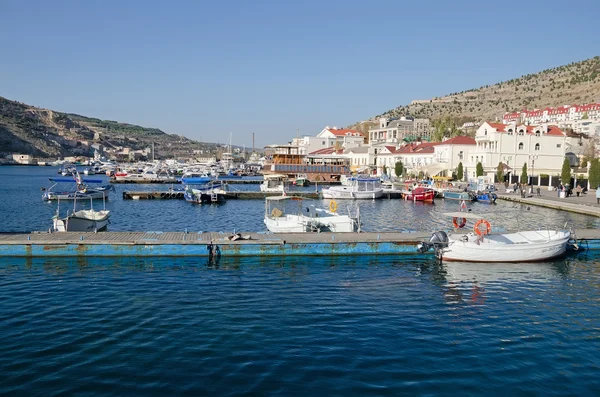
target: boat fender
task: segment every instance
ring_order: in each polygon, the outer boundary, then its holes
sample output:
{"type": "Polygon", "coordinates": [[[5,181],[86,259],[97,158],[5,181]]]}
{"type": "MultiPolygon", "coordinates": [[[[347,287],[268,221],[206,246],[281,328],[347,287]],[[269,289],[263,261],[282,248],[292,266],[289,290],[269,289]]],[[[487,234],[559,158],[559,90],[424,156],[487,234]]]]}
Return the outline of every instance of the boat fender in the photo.
{"type": "Polygon", "coordinates": [[[337,210],[337,202],[334,200],[332,200],[329,205],[329,208],[331,212],[336,212],[337,210]]]}
{"type": "Polygon", "coordinates": [[[453,224],[454,228],[459,229],[463,228],[466,225],[467,219],[463,217],[463,218],[454,217],[453,220],[453,224]],[[460,218],[460,223],[459,221],[460,218]]]}
{"type": "Polygon", "coordinates": [[[484,219],[479,219],[474,226],[474,231],[477,235],[481,236],[489,234],[491,231],[491,226],[490,222],[484,219]],[[481,231],[480,227],[483,224],[485,228],[486,229],[482,230],[481,231]]]}

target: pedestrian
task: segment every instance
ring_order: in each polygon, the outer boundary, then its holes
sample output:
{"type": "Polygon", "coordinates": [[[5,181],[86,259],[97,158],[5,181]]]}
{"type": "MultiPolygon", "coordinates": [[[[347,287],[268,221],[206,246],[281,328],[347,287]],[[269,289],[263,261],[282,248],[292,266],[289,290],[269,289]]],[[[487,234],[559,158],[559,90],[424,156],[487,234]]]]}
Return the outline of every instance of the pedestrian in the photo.
{"type": "Polygon", "coordinates": [[[596,190],[597,205],[598,204],[600,204],[600,185],[599,185],[596,190]]]}
{"type": "Polygon", "coordinates": [[[558,184],[560,185],[557,185],[557,197],[560,197],[560,193],[563,189],[562,188],[562,184],[558,184]]]}
{"type": "Polygon", "coordinates": [[[537,197],[541,197],[541,190],[539,186],[538,186],[536,190],[537,193],[537,197]]]}
{"type": "Polygon", "coordinates": [[[579,197],[582,191],[582,189],[581,185],[578,184],[576,188],[576,196],[579,197]]]}

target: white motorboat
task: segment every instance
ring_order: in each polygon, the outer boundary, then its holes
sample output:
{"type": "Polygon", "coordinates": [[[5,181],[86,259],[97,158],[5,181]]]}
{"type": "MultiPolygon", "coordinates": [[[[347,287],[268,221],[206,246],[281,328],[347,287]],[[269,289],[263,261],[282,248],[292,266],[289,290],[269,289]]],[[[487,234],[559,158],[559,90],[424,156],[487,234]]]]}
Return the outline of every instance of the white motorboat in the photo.
{"type": "Polygon", "coordinates": [[[477,215],[466,212],[453,212],[443,214],[452,218],[455,232],[448,235],[443,231],[438,231],[434,233],[428,242],[421,242],[418,246],[418,251],[424,253],[433,249],[437,257],[443,261],[488,262],[528,262],[546,260],[559,256],[565,253],[571,237],[571,232],[567,230],[549,230],[551,229],[522,231],[507,233],[492,233],[490,222],[477,215]],[[466,225],[467,219],[476,221],[472,232],[460,233],[459,231],[466,225]]]}
{"type": "Polygon", "coordinates": [[[306,200],[299,197],[289,196],[276,196],[274,197],[267,197],[265,203],[265,214],[264,223],[269,231],[277,233],[326,232],[356,232],[360,231],[360,210],[357,208],[355,216],[350,215],[350,209],[348,215],[342,215],[337,212],[337,203],[331,200],[329,209],[317,208],[313,205],[304,206],[306,200]],[[290,207],[294,207],[293,210],[288,211],[290,207]]]}
{"type": "Polygon", "coordinates": [[[60,214],[60,201],[59,201],[56,214],[52,219],[53,223],[52,231],[59,232],[96,232],[106,230],[109,223],[110,211],[105,209],[97,211],[93,209],[92,205],[87,209],[76,210],[76,201],[74,201],[74,206],[72,211],[67,211],[66,216],[61,217],[60,214]]]}
{"type": "Polygon", "coordinates": [[[334,199],[376,199],[382,197],[383,191],[380,180],[377,178],[350,178],[348,181],[349,185],[333,186],[322,190],[323,198],[334,199]]]}
{"type": "Polygon", "coordinates": [[[259,187],[262,192],[279,192],[283,193],[285,190],[285,183],[287,180],[287,176],[280,174],[268,174],[264,176],[264,180],[259,187]]]}

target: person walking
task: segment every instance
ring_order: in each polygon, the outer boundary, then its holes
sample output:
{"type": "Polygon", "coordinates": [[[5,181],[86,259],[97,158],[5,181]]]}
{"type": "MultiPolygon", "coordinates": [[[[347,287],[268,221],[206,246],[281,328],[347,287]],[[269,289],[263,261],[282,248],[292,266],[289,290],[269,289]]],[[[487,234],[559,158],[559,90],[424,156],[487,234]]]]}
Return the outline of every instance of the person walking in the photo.
{"type": "Polygon", "coordinates": [[[576,196],[579,197],[582,191],[582,189],[581,185],[578,184],[575,190],[576,192],[576,196]]]}
{"type": "Polygon", "coordinates": [[[600,185],[599,185],[596,190],[597,205],[598,204],[600,204],[600,185]]]}
{"type": "Polygon", "coordinates": [[[536,190],[537,193],[537,197],[541,197],[541,190],[539,186],[538,186],[536,190]]]}

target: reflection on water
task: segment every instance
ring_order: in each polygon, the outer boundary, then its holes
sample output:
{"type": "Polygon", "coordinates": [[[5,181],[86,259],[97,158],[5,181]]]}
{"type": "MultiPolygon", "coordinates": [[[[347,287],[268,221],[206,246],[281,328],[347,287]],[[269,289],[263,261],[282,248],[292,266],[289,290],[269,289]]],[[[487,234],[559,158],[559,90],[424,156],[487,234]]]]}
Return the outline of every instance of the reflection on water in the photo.
{"type": "Polygon", "coordinates": [[[509,390],[518,394],[550,394],[565,390],[578,395],[600,388],[597,353],[600,347],[600,276],[597,254],[587,253],[540,264],[510,264],[437,263],[431,256],[411,256],[222,258],[211,263],[204,258],[13,258],[0,260],[0,374],[0,395],[66,394],[143,395],[187,394],[194,395],[315,395],[448,394],[448,390],[460,390],[460,395],[492,393],[509,390]]]}

